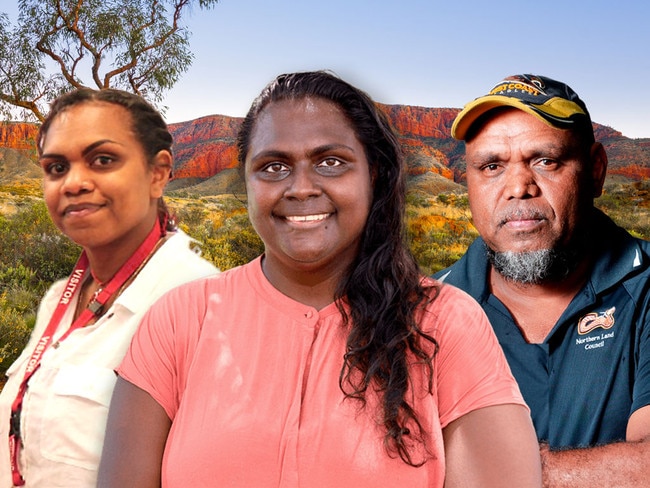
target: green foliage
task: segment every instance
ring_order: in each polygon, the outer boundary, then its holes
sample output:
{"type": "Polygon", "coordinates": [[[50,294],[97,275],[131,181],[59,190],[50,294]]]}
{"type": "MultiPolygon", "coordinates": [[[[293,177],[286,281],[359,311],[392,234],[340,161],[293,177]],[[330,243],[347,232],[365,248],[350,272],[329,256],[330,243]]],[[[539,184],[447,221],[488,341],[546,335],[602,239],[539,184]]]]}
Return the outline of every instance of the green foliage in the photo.
{"type": "Polygon", "coordinates": [[[193,56],[189,48],[189,32],[180,22],[183,15],[193,4],[206,9],[215,6],[218,0],[116,0],[108,2],[101,0],[80,0],[72,2],[61,0],[20,0],[19,5],[19,17],[16,27],[10,24],[7,14],[0,14],[0,108],[8,118],[19,108],[22,119],[31,116],[42,121],[48,102],[64,91],[84,86],[121,88],[141,95],[154,103],[162,100],[163,92],[174,85],[191,64],[193,56]]]}
{"type": "Polygon", "coordinates": [[[202,206],[196,205],[188,205],[177,213],[177,217],[183,228],[186,232],[191,232],[198,233],[192,236],[201,240],[202,235],[201,231],[205,230],[204,225],[207,218],[208,210],[202,206]]]}
{"type": "Polygon", "coordinates": [[[210,241],[211,253],[211,257],[216,266],[223,270],[245,264],[263,253],[264,249],[263,243],[251,225],[246,215],[236,215],[226,221],[225,224],[214,239],[210,241]]]}
{"type": "Polygon", "coordinates": [[[201,247],[204,257],[213,262],[220,270],[226,270],[246,263],[263,253],[263,243],[254,230],[248,219],[244,203],[234,198],[224,198],[219,201],[218,210],[210,212],[205,206],[189,205],[178,212],[180,227],[188,234],[202,243],[201,247]]]}
{"type": "Polygon", "coordinates": [[[413,191],[407,192],[406,198],[407,212],[409,207],[417,207],[422,208],[428,206],[431,197],[423,192],[413,191]]]}
{"type": "Polygon", "coordinates": [[[451,265],[459,259],[478,235],[474,228],[470,226],[454,226],[449,223],[444,224],[443,229],[425,232],[415,226],[407,218],[407,238],[410,249],[424,274],[430,275],[451,265]]]}
{"type": "Polygon", "coordinates": [[[4,296],[0,294],[0,371],[3,375],[8,368],[17,358],[26,345],[34,325],[34,314],[30,313],[24,314],[7,306],[3,306],[4,296]]]}
{"type": "Polygon", "coordinates": [[[0,192],[4,192],[9,193],[18,200],[22,197],[31,197],[38,196],[39,192],[28,186],[6,185],[0,185],[0,192]]]}
{"type": "Polygon", "coordinates": [[[0,241],[0,373],[4,373],[26,344],[35,322],[36,311],[40,300],[47,288],[55,281],[68,275],[80,252],[79,247],[65,238],[51,222],[45,206],[40,200],[35,203],[26,204],[15,214],[8,216],[0,216],[0,232],[3,237],[0,241]]]}
{"type": "MultiPolygon", "coordinates": [[[[0,373],[4,372],[24,347],[34,324],[37,306],[43,294],[53,281],[67,276],[80,252],[80,248],[63,236],[51,222],[45,206],[41,201],[25,200],[16,214],[0,216],[0,283],[0,373]]],[[[263,244],[248,219],[245,203],[238,198],[229,196],[194,198],[188,193],[184,201],[177,195],[170,204],[177,209],[180,228],[200,242],[203,255],[223,271],[246,263],[263,253],[263,244]]],[[[459,259],[478,234],[470,222],[467,194],[442,193],[433,198],[411,191],[407,196],[407,241],[423,272],[429,275],[452,264],[459,259]]],[[[638,237],[647,238],[650,234],[650,181],[609,187],[604,195],[597,200],[597,205],[611,215],[615,221],[638,237]]]]}
{"type": "MultiPolygon", "coordinates": [[[[39,201],[25,206],[13,216],[5,218],[0,218],[0,233],[3,237],[0,241],[0,266],[4,268],[16,268],[21,265],[35,272],[35,282],[49,284],[68,275],[80,252],[80,248],[60,233],[53,224],[43,202],[39,201]]],[[[4,269],[0,268],[0,274],[4,269]]]]}
{"type": "Polygon", "coordinates": [[[4,264],[0,270],[0,291],[6,291],[13,288],[26,289],[32,288],[36,285],[37,281],[35,277],[36,273],[35,271],[20,264],[16,267],[8,267],[4,264]]]}
{"type": "Polygon", "coordinates": [[[650,181],[644,180],[639,182],[613,183],[608,183],[602,196],[595,200],[596,206],[602,210],[609,216],[620,226],[624,228],[636,237],[644,239],[650,239],[650,181]]]}
{"type": "Polygon", "coordinates": [[[469,210],[469,204],[468,197],[466,193],[462,194],[450,193],[439,193],[436,197],[437,201],[444,205],[452,207],[463,210],[469,210]]]}

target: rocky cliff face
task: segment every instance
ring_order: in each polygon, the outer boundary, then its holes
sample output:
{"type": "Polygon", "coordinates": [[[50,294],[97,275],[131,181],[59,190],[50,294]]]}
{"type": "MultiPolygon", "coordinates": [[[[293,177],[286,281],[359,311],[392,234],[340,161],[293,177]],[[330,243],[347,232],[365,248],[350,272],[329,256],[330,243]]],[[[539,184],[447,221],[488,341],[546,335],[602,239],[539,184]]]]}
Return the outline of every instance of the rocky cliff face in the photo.
{"type": "Polygon", "coordinates": [[[174,138],[174,176],[176,180],[191,178],[207,179],[226,169],[234,168],[237,164],[235,141],[242,119],[224,116],[209,116],[178,124],[170,124],[169,128],[174,138]]]}
{"type": "Polygon", "coordinates": [[[188,122],[174,124],[170,124],[169,128],[174,138],[174,142],[177,147],[194,145],[198,141],[226,139],[234,140],[236,136],[242,121],[242,118],[231,117],[219,115],[213,115],[199,118],[188,122]]]}
{"type": "MultiPolygon", "coordinates": [[[[464,172],[464,144],[451,138],[450,131],[452,123],[459,109],[379,104],[380,108],[385,111],[391,120],[405,152],[410,176],[415,177],[430,175],[437,176],[462,183],[464,172]]],[[[170,130],[174,138],[174,164],[175,188],[218,177],[225,170],[235,168],[237,164],[235,141],[242,118],[212,115],[181,123],[170,124],[170,130]]],[[[594,123],[596,138],[603,143],[609,156],[609,174],[617,174],[635,180],[650,178],[650,139],[628,139],[615,129],[594,123]]],[[[33,155],[34,144],[37,128],[34,124],[20,123],[0,123],[0,147],[9,148],[33,155]]]]}
{"type": "Polygon", "coordinates": [[[404,136],[420,138],[432,138],[445,139],[451,137],[451,127],[454,119],[458,113],[460,109],[446,108],[429,108],[416,106],[394,105],[383,105],[379,105],[390,118],[396,131],[404,136]]]}
{"type": "Polygon", "coordinates": [[[34,148],[35,140],[38,128],[35,124],[27,123],[0,123],[0,147],[22,150],[30,150],[34,148]]]}

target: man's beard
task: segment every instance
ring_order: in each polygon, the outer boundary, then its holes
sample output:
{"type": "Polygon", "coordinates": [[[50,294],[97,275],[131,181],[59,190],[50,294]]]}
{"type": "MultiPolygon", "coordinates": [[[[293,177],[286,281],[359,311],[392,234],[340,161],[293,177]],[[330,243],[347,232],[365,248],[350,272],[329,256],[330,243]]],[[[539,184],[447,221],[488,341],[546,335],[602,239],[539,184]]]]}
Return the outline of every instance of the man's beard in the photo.
{"type": "Polygon", "coordinates": [[[486,246],[486,250],[489,261],[495,270],[506,279],[521,284],[539,284],[549,282],[557,282],[567,277],[577,266],[579,262],[578,252],[574,250],[562,249],[547,249],[535,251],[517,252],[495,252],[486,246]]]}

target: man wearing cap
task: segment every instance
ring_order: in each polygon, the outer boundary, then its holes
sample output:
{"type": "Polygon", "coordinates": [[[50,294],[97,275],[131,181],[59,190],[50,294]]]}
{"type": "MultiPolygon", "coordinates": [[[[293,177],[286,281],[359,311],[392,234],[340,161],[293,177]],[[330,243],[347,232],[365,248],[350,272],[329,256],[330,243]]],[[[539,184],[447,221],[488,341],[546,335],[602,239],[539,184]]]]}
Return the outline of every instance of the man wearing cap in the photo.
{"type": "Polygon", "coordinates": [[[458,262],[435,276],[466,291],[484,307],[530,409],[541,446],[546,486],[597,487],[648,486],[647,475],[650,464],[650,354],[650,243],[633,237],[594,207],[594,199],[601,194],[608,162],[603,146],[595,141],[590,116],[584,103],[569,86],[542,76],[516,75],[499,82],[488,94],[467,104],[454,121],[451,135],[466,142],[467,186],[473,222],[480,235],[458,262]]]}

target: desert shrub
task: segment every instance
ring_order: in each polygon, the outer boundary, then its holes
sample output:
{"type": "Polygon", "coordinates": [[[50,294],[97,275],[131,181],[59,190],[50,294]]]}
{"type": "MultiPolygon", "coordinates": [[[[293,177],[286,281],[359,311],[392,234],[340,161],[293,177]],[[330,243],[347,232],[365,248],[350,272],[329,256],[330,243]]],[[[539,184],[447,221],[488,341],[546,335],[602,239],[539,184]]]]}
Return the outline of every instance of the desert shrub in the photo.
{"type": "Polygon", "coordinates": [[[14,287],[25,288],[32,288],[37,286],[36,272],[20,263],[16,267],[7,266],[3,263],[0,263],[0,292],[14,287]]]}
{"type": "Polygon", "coordinates": [[[463,209],[469,209],[469,204],[468,195],[466,194],[462,194],[457,197],[455,204],[456,208],[463,209]]]}
{"type": "MultiPolygon", "coordinates": [[[[407,210],[407,241],[410,249],[424,274],[430,275],[455,263],[464,253],[469,246],[477,237],[477,232],[466,217],[451,218],[440,215],[433,210],[429,212],[416,212],[407,210]]],[[[459,200],[454,196],[453,200],[456,204],[459,200]]]]}
{"type": "Polygon", "coordinates": [[[462,255],[443,246],[435,242],[426,242],[421,241],[411,243],[411,250],[421,269],[425,275],[431,275],[455,263],[462,255]]]}
{"type": "Polygon", "coordinates": [[[644,239],[650,239],[650,208],[649,193],[647,189],[647,182],[634,182],[636,183],[614,184],[610,184],[605,190],[602,196],[595,200],[595,205],[606,213],[618,225],[624,228],[636,237],[644,239]]]}
{"type": "Polygon", "coordinates": [[[253,228],[245,213],[236,213],[224,219],[222,225],[215,227],[203,243],[204,256],[211,260],[220,270],[226,270],[249,262],[261,254],[264,250],[263,243],[253,228]]]}
{"type": "Polygon", "coordinates": [[[43,294],[36,290],[38,288],[14,286],[6,287],[2,292],[2,303],[0,303],[0,307],[15,310],[22,314],[33,314],[36,310],[43,294]]]}
{"type": "Polygon", "coordinates": [[[17,358],[26,345],[34,325],[36,315],[32,312],[23,313],[13,308],[7,304],[4,294],[0,295],[0,372],[3,376],[7,369],[17,358]]]}
{"type": "Polygon", "coordinates": [[[430,275],[455,263],[464,253],[471,243],[476,238],[476,234],[468,230],[459,235],[451,233],[447,231],[433,232],[416,238],[411,233],[408,240],[410,249],[424,274],[430,275]]]}
{"type": "Polygon", "coordinates": [[[0,232],[2,236],[0,240],[0,373],[4,373],[25,346],[35,322],[36,312],[40,300],[47,288],[55,281],[68,275],[80,252],[80,248],[60,233],[50,219],[43,201],[36,201],[23,204],[15,214],[0,217],[0,232]]]}
{"type": "Polygon", "coordinates": [[[208,212],[204,207],[196,205],[187,205],[176,212],[179,225],[186,233],[196,233],[197,230],[203,226],[206,220],[208,212]]]}
{"type": "Polygon", "coordinates": [[[263,245],[249,221],[245,202],[236,196],[228,195],[214,200],[200,199],[185,205],[177,212],[179,225],[182,230],[199,242],[203,257],[212,262],[221,270],[226,270],[246,263],[260,255],[263,251],[263,245]]]}
{"type": "Polygon", "coordinates": [[[21,265],[35,273],[35,278],[38,282],[51,283],[68,275],[80,253],[80,248],[60,233],[49,217],[45,205],[41,200],[23,207],[14,215],[0,219],[0,232],[3,237],[0,241],[0,261],[4,266],[16,268],[21,265]]]}
{"type": "Polygon", "coordinates": [[[407,206],[416,207],[425,207],[429,205],[430,196],[424,193],[416,191],[409,191],[406,196],[406,202],[407,206]]]}
{"type": "Polygon", "coordinates": [[[467,193],[453,193],[455,192],[445,193],[444,192],[436,195],[435,198],[441,204],[446,206],[451,207],[458,209],[465,210],[469,209],[469,205],[467,193]]]}

